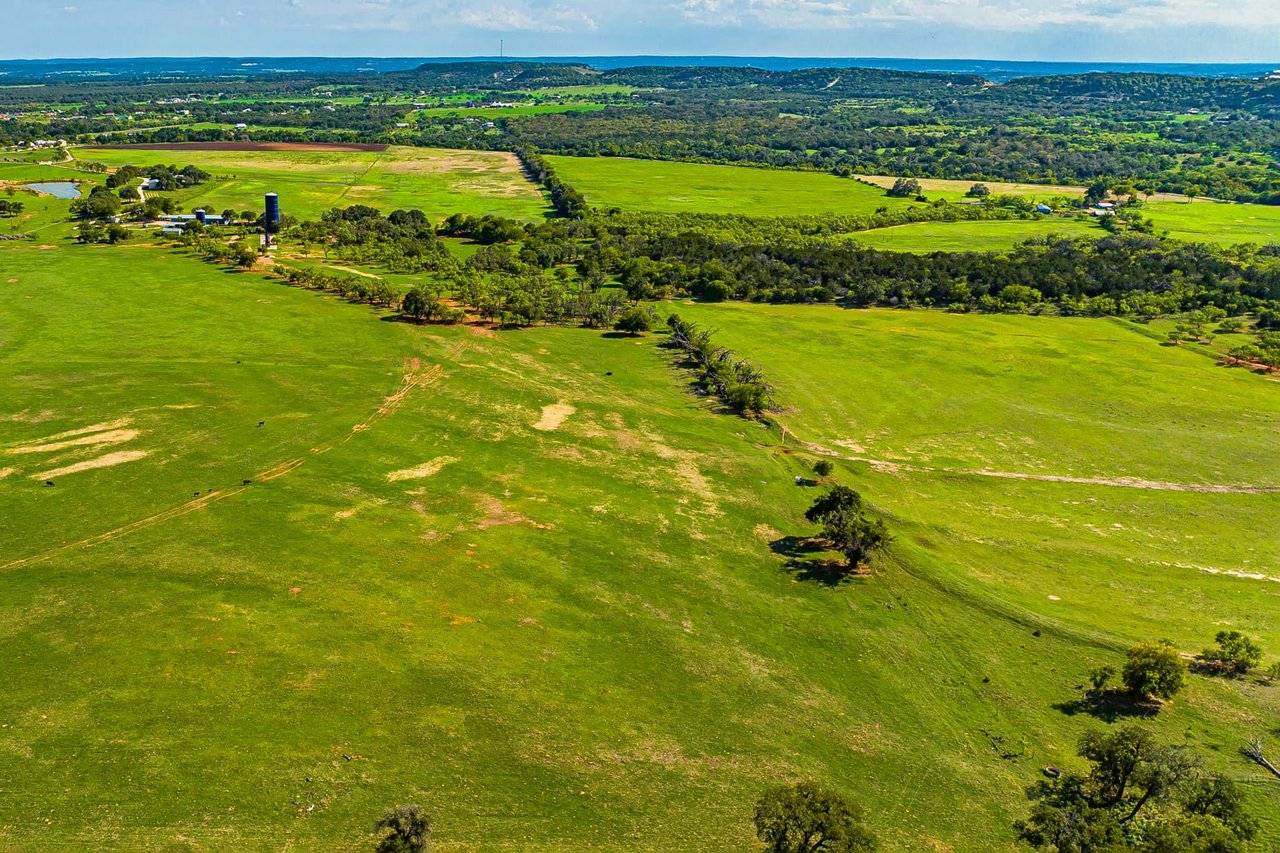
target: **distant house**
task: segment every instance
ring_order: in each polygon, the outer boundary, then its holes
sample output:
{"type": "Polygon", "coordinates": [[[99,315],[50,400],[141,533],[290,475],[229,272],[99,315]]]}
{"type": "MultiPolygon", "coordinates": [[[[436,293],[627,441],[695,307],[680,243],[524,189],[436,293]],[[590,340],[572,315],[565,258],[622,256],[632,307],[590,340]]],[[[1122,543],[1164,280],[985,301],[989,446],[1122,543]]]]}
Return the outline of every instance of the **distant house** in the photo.
{"type": "Polygon", "coordinates": [[[161,190],[161,183],[159,179],[155,178],[143,178],[139,189],[146,190],[161,190]]]}

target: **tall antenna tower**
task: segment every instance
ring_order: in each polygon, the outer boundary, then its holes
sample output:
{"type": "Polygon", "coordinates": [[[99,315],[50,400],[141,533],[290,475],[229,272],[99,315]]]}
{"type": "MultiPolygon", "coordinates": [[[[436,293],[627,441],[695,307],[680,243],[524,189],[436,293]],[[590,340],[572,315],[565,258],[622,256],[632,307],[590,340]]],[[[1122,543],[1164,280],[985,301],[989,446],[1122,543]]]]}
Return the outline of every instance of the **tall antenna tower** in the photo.
{"type": "Polygon", "coordinates": [[[505,55],[504,52],[504,40],[500,39],[500,59],[503,59],[505,55]]]}

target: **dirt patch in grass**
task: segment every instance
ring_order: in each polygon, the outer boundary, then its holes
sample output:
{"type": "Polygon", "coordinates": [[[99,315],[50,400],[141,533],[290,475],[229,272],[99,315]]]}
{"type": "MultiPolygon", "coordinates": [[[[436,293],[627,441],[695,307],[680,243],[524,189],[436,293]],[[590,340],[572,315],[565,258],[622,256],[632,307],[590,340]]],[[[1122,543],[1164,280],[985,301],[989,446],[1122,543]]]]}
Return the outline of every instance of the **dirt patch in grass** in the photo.
{"type": "Polygon", "coordinates": [[[376,152],[384,151],[388,148],[387,144],[296,142],[211,141],[207,142],[162,143],[146,143],[103,146],[86,146],[91,149],[191,151],[291,151],[376,152]]]}
{"type": "Polygon", "coordinates": [[[338,271],[372,279],[380,279],[380,276],[350,267],[334,265],[324,265],[324,268],[338,271]]]}
{"type": "Polygon", "coordinates": [[[574,406],[564,403],[557,403],[543,407],[540,420],[532,426],[536,429],[542,431],[554,431],[560,427],[566,419],[576,411],[574,406]]]}
{"type": "Polygon", "coordinates": [[[478,529],[486,529],[497,526],[525,524],[541,529],[554,529],[554,525],[536,522],[523,515],[507,509],[499,499],[491,496],[484,496],[479,499],[479,506],[484,515],[477,525],[478,529]]]}
{"type": "Polygon", "coordinates": [[[148,455],[148,451],[135,450],[133,451],[122,451],[109,454],[63,467],[49,470],[32,475],[32,479],[49,479],[90,470],[115,466],[140,459],[148,455]]]}
{"type": "Polygon", "coordinates": [[[15,473],[16,473],[17,469],[11,467],[7,468],[0,469],[0,479],[3,479],[15,473]]]}
{"type": "Polygon", "coordinates": [[[50,453],[74,447],[87,446],[97,446],[124,443],[133,439],[139,435],[139,431],[131,429],[122,429],[90,434],[51,443],[21,446],[9,449],[6,453],[13,454],[50,453]]]}
{"type": "Polygon", "coordinates": [[[521,174],[521,167],[515,155],[507,152],[451,152],[453,153],[416,157],[409,157],[379,162],[379,168],[391,173],[412,173],[416,172],[439,173],[454,171],[474,171],[479,170],[502,174],[521,174]]]}
{"type": "Polygon", "coordinates": [[[374,498],[362,502],[352,507],[335,512],[334,517],[340,520],[350,518],[365,509],[385,504],[387,500],[380,498],[374,498]]]}
{"type": "Polygon", "coordinates": [[[752,531],[756,537],[761,541],[767,543],[775,541],[781,538],[783,534],[779,531],[766,524],[756,524],[752,531]]]}
{"type": "MultiPolygon", "coordinates": [[[[112,421],[95,424],[54,434],[35,440],[37,442],[52,442],[92,433],[113,430],[118,430],[131,424],[131,419],[126,417],[112,421]]],[[[39,421],[29,421],[34,423],[39,421]]]]}
{"type": "Polygon", "coordinates": [[[441,456],[416,467],[389,472],[386,477],[391,482],[426,478],[434,475],[447,465],[459,461],[456,457],[448,456],[441,456]]]}

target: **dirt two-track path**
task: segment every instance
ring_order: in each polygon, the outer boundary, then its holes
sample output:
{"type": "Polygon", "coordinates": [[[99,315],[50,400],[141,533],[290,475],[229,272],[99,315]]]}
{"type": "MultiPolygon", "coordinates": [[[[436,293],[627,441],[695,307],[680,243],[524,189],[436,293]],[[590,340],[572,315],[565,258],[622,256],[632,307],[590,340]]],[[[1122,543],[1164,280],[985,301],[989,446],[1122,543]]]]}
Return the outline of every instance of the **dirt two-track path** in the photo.
{"type": "MultiPolygon", "coordinates": [[[[286,475],[302,466],[310,456],[305,455],[278,463],[251,476],[246,483],[237,486],[213,490],[178,505],[118,527],[75,542],[67,543],[27,557],[16,559],[0,565],[0,571],[19,568],[50,559],[67,552],[107,543],[141,530],[206,508],[223,500],[234,497],[260,484],[286,475]]],[[[419,359],[413,358],[406,361],[404,373],[396,390],[385,398],[373,412],[355,425],[342,437],[330,443],[311,448],[309,455],[320,455],[346,443],[356,435],[371,428],[379,421],[393,414],[414,391],[433,385],[445,375],[442,365],[433,365],[423,368],[419,359]]],[[[466,345],[464,341],[450,351],[450,358],[456,357],[466,345]]]]}
{"type": "Polygon", "coordinates": [[[787,434],[794,442],[810,452],[833,458],[864,463],[881,472],[890,473],[901,471],[916,473],[930,473],[1050,482],[1056,482],[1161,491],[1173,491],[1230,494],[1257,494],[1280,493],[1280,485],[1217,484],[1168,482],[1126,477],[1107,478],[997,471],[986,469],[955,469],[843,454],[822,445],[800,439],[788,427],[787,434]]]}

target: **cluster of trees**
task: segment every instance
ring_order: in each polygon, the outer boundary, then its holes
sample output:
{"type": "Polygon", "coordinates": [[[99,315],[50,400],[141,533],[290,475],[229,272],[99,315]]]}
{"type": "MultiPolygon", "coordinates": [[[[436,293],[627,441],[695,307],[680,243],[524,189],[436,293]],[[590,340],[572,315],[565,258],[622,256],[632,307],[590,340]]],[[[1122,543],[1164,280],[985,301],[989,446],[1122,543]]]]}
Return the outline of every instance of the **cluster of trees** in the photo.
{"type": "Polygon", "coordinates": [[[179,167],[172,165],[159,165],[144,167],[125,164],[107,176],[106,187],[122,191],[134,189],[135,193],[131,198],[136,198],[135,186],[142,177],[157,181],[156,189],[169,191],[190,187],[206,182],[212,177],[209,173],[193,165],[179,167]]]}
{"type": "Polygon", "coordinates": [[[1109,733],[1093,731],[1081,736],[1076,753],[1090,765],[1086,773],[1065,772],[1053,781],[1041,781],[1027,790],[1034,803],[1030,816],[1014,824],[1019,839],[1037,849],[1069,853],[1140,851],[1144,853],[1173,853],[1177,851],[1212,851],[1216,853],[1243,853],[1245,843],[1257,833],[1257,821],[1247,812],[1245,794],[1235,782],[1223,774],[1204,771],[1200,757],[1188,748],[1159,743],[1146,729],[1130,725],[1109,733]]]}
{"type": "Polygon", "coordinates": [[[525,228],[520,222],[493,214],[477,216],[462,213],[456,213],[445,219],[438,230],[441,235],[466,238],[483,245],[514,242],[523,239],[526,234],[525,228]]]}
{"type": "Polygon", "coordinates": [[[736,217],[622,214],[600,218],[612,236],[604,243],[626,258],[616,272],[632,297],[683,295],[708,299],[731,298],[776,302],[841,301],[850,305],[938,306],[958,310],[1025,312],[1050,308],[1068,314],[1116,315],[1148,318],[1214,306],[1232,315],[1275,308],[1280,300],[1280,246],[1219,247],[1174,242],[1132,232],[1099,239],[1037,238],[1004,253],[987,252],[908,254],[865,248],[844,238],[807,236],[789,220],[748,220],[736,217]]]}
{"type": "Polygon", "coordinates": [[[573,219],[582,218],[590,210],[585,197],[568,183],[559,178],[550,164],[529,147],[519,146],[514,150],[529,178],[542,186],[547,192],[552,205],[560,216],[573,219]]]}
{"type": "Polygon", "coordinates": [[[115,216],[121,211],[123,204],[119,196],[108,187],[96,184],[87,195],[73,201],[70,206],[71,215],[75,218],[85,220],[105,220],[115,216]]]}
{"type": "Polygon", "coordinates": [[[131,235],[130,230],[119,224],[112,223],[104,225],[94,222],[82,222],[77,228],[76,241],[83,244],[96,244],[103,243],[112,245],[127,240],[131,235]]]}
{"type": "Polygon", "coordinates": [[[231,242],[214,233],[193,220],[185,223],[179,241],[206,260],[216,263],[229,263],[242,268],[252,267],[257,261],[259,254],[256,242],[244,238],[231,242]]]}
{"type": "Polygon", "coordinates": [[[419,209],[395,210],[385,216],[377,209],[366,205],[354,205],[325,211],[320,220],[304,222],[289,231],[305,245],[319,245],[326,251],[351,262],[376,264],[395,272],[415,273],[452,268],[455,264],[445,247],[439,242],[434,224],[419,209]]]}
{"type": "Polygon", "coordinates": [[[25,207],[24,203],[20,201],[4,200],[0,200],[0,217],[11,217],[22,213],[25,207]]]}
{"type": "Polygon", "coordinates": [[[1228,358],[1235,363],[1260,364],[1273,369],[1280,369],[1280,332],[1266,330],[1262,330],[1251,340],[1247,340],[1231,348],[1228,352],[1228,358]]]}
{"type": "Polygon", "coordinates": [[[685,353],[693,363],[699,374],[699,383],[704,390],[720,398],[736,413],[746,416],[758,415],[775,407],[773,387],[766,381],[761,371],[737,356],[733,351],[713,343],[714,331],[701,328],[673,313],[667,317],[667,325],[670,332],[669,344],[685,353]]]}
{"type": "Polygon", "coordinates": [[[359,302],[379,307],[391,307],[400,303],[401,295],[382,280],[326,271],[313,268],[300,268],[275,265],[270,270],[274,276],[292,285],[332,293],[354,302],[359,302]]]}

